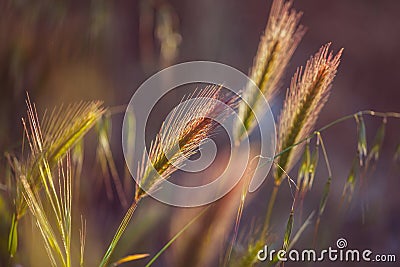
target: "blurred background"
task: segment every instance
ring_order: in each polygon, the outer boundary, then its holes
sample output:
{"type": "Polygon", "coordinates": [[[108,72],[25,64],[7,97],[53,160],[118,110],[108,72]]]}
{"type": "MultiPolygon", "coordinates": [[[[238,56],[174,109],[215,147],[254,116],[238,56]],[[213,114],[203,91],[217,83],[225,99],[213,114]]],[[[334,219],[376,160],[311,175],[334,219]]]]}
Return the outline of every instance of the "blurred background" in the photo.
{"type": "MultiPolygon", "coordinates": [[[[22,135],[21,117],[26,115],[25,99],[27,91],[41,114],[55,106],[81,100],[103,100],[105,106],[124,107],[140,84],[157,71],[176,63],[195,60],[209,60],[227,64],[247,73],[250,68],[268,17],[271,1],[260,0],[246,1],[219,0],[189,1],[177,0],[107,1],[103,0],[83,1],[49,1],[1,0],[0,8],[0,151],[20,151],[22,135]]],[[[308,30],[293,57],[281,85],[282,89],[271,105],[275,116],[279,115],[285,91],[296,68],[301,65],[325,43],[332,42],[335,53],[344,46],[344,53],[330,99],[321,114],[316,127],[322,126],[338,118],[361,110],[400,111],[400,95],[398,74],[400,70],[400,2],[395,0],[339,0],[333,1],[303,0],[294,2],[295,8],[304,12],[301,22],[308,30]]],[[[356,122],[352,120],[339,124],[323,133],[333,171],[332,191],[320,228],[318,247],[333,246],[338,238],[345,237],[352,248],[367,248],[379,253],[394,253],[400,258],[400,207],[399,203],[400,173],[399,165],[392,161],[396,145],[400,143],[400,120],[389,119],[383,149],[375,170],[368,175],[368,185],[360,192],[356,192],[351,205],[345,210],[338,210],[342,190],[356,153],[357,143],[356,122]]],[[[233,225],[240,189],[225,197],[205,218],[200,220],[157,261],[153,266],[215,266],[224,254],[221,248],[233,225]],[[209,238],[209,243],[198,242],[200,236],[209,238]]],[[[91,133],[85,141],[85,158],[80,209],[88,221],[87,266],[95,265],[112,236],[125,210],[117,197],[107,197],[103,186],[90,186],[102,174],[97,171],[95,159],[95,134],[91,133]]],[[[140,206],[114,258],[133,253],[149,253],[153,255],[199,210],[172,208],[148,198],[140,206]]],[[[263,220],[273,180],[269,177],[260,189],[251,195],[246,204],[239,239],[239,248],[254,225],[263,220]]],[[[279,194],[272,225],[277,244],[281,242],[291,204],[289,188],[285,185],[279,194]]],[[[313,189],[306,197],[303,209],[296,222],[298,227],[311,211],[318,207],[327,172],[321,160],[313,189]]],[[[124,162],[121,146],[121,125],[123,117],[123,112],[112,117],[111,149],[120,175],[124,174],[124,162]]],[[[43,266],[41,262],[33,262],[34,254],[45,255],[43,249],[36,245],[32,235],[21,242],[21,247],[30,253],[19,258],[22,266],[43,266]]],[[[368,140],[371,144],[382,119],[365,117],[368,140]]],[[[306,248],[312,246],[312,227],[308,227],[296,248],[306,248]]],[[[133,197],[133,181],[128,181],[125,194],[128,199],[133,197]]],[[[6,242],[3,237],[9,229],[2,227],[2,244],[6,242]]],[[[142,266],[145,261],[138,261],[130,266],[142,266]]],[[[7,160],[1,158],[2,173],[7,160]]]]}

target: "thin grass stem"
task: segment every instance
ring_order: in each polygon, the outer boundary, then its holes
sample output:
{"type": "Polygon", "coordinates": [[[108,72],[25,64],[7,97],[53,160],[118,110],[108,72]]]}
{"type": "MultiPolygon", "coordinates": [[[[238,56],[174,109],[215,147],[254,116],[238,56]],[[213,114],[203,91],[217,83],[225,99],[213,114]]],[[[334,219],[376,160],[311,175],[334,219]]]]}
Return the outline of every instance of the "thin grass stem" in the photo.
{"type": "Polygon", "coordinates": [[[111,256],[115,249],[119,241],[127,227],[137,207],[139,200],[135,200],[128,209],[126,213],[113,238],[99,266],[102,267],[107,266],[110,260],[111,256]]]}
{"type": "Polygon", "coordinates": [[[195,217],[178,232],[162,249],[144,266],[146,267],[150,267],[161,255],[165,250],[169,248],[176,239],[184,232],[198,219],[212,206],[208,206],[207,208],[203,209],[203,211],[195,217]]]}
{"type": "Polygon", "coordinates": [[[269,200],[268,205],[266,216],[262,232],[262,236],[265,236],[267,232],[270,225],[271,218],[273,210],[276,200],[277,195],[279,190],[279,184],[275,183],[269,200]]]}

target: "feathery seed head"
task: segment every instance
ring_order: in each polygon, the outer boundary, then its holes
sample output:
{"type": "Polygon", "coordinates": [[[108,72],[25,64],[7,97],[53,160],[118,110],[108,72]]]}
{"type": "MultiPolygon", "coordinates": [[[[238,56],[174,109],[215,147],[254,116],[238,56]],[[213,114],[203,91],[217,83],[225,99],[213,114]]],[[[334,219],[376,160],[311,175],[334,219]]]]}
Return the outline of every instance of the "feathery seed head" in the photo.
{"type": "MultiPolygon", "coordinates": [[[[22,119],[26,138],[30,149],[30,153],[26,162],[22,162],[23,173],[17,174],[26,176],[27,181],[31,184],[36,191],[42,187],[43,181],[39,178],[43,178],[40,172],[44,161],[47,163],[50,170],[61,160],[73,146],[78,141],[82,138],[85,134],[95,123],[97,119],[101,117],[105,110],[101,107],[102,103],[100,101],[80,102],[76,104],[67,106],[66,108],[60,107],[54,109],[49,117],[44,116],[43,121],[43,129],[37,113],[36,106],[32,104],[28,96],[26,101],[27,107],[27,120],[22,119]]],[[[18,216],[23,216],[26,206],[23,197],[18,197],[16,201],[18,216]]]]}
{"type": "MultiPolygon", "coordinates": [[[[299,68],[292,79],[292,81],[287,93],[279,123],[278,144],[278,151],[290,149],[281,155],[279,159],[278,164],[287,171],[289,172],[298,159],[302,146],[297,146],[291,149],[289,148],[310,135],[321,110],[328,98],[333,80],[336,74],[340,59],[343,50],[340,50],[335,56],[329,51],[330,43],[322,47],[315,55],[308,60],[305,69],[299,68]]],[[[281,170],[276,169],[275,174],[276,183],[280,183],[282,179],[283,174],[281,170]]]]}
{"type": "Polygon", "coordinates": [[[23,118],[24,129],[31,149],[32,157],[42,153],[46,153],[47,158],[51,165],[55,165],[78,140],[90,129],[106,110],[101,107],[103,102],[97,101],[90,101],[86,102],[82,101],[78,103],[69,105],[66,107],[59,107],[54,109],[48,117],[46,113],[43,119],[43,128],[41,127],[35,105],[31,103],[28,95],[26,103],[27,107],[28,123],[23,118]]]}
{"type": "MultiPolygon", "coordinates": [[[[264,35],[261,38],[256,56],[255,56],[252,68],[249,75],[254,84],[249,83],[244,91],[243,98],[248,103],[242,102],[239,107],[239,116],[243,122],[247,130],[251,131],[254,126],[254,112],[258,115],[258,103],[261,95],[257,93],[254,83],[260,89],[267,101],[270,101],[278,90],[278,84],[286,67],[305,31],[303,26],[298,24],[302,14],[292,9],[292,1],[286,2],[282,0],[275,0],[272,5],[268,22],[266,26],[264,35]]],[[[238,133],[237,137],[240,141],[244,133],[238,133]]]]}
{"type": "Polygon", "coordinates": [[[166,179],[183,164],[185,160],[194,154],[203,141],[210,137],[213,131],[219,125],[215,118],[224,119],[230,114],[230,110],[226,108],[227,106],[233,109],[237,106],[238,98],[236,95],[223,95],[221,91],[222,86],[209,86],[202,90],[195,96],[194,101],[189,101],[183,102],[178,108],[174,109],[171,116],[164,121],[158,134],[151,144],[148,156],[144,152],[141,165],[138,171],[139,182],[136,189],[135,199],[138,200],[146,195],[145,191],[152,190],[164,179],[166,179]]]}

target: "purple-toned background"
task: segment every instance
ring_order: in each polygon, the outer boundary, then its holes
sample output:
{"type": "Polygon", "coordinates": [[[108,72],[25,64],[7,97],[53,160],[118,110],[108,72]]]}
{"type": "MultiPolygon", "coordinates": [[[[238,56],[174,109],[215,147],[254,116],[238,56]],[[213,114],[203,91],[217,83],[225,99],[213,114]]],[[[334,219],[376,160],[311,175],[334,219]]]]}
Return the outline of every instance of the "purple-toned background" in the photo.
{"type": "MultiPolygon", "coordinates": [[[[206,0],[202,1],[93,1],[85,3],[78,1],[42,1],[37,3],[3,0],[0,5],[0,151],[18,151],[22,134],[21,117],[25,115],[25,91],[37,103],[40,113],[59,104],[84,99],[103,99],[106,106],[126,105],[137,87],[154,72],[174,63],[195,60],[219,61],[246,72],[250,67],[267,20],[271,1],[206,0]],[[166,58],[159,50],[181,40],[176,57],[166,58]],[[165,25],[171,25],[172,32],[162,43],[156,34],[165,25]]],[[[318,121],[318,126],[322,126],[338,118],[361,110],[400,111],[399,73],[400,69],[400,2],[395,0],[339,0],[334,1],[304,0],[293,3],[295,8],[304,12],[302,22],[308,29],[287,69],[281,92],[272,104],[276,118],[292,73],[324,44],[330,41],[335,52],[344,46],[344,53],[331,96],[318,121]]],[[[352,248],[369,248],[378,253],[395,253],[399,258],[400,242],[399,167],[392,162],[395,147],[400,141],[400,120],[389,119],[383,150],[375,171],[367,177],[367,186],[355,194],[353,201],[347,211],[338,211],[342,189],[356,153],[357,137],[355,121],[344,122],[322,133],[334,173],[331,196],[320,226],[319,247],[333,246],[339,237],[345,237],[352,248]]],[[[131,226],[132,242],[124,241],[125,251],[120,253],[157,252],[176,229],[172,225],[179,211],[148,199],[146,205],[151,208],[138,210],[138,227],[131,226]],[[151,231],[142,237],[137,229],[144,224],[154,225],[151,231]]],[[[107,226],[110,230],[100,238],[105,245],[90,244],[103,250],[123,212],[117,200],[109,201],[100,194],[93,200],[83,199],[87,202],[83,208],[87,213],[92,226],[88,234],[96,235],[96,231],[107,226]]],[[[252,223],[255,219],[262,220],[272,185],[271,177],[251,199],[245,209],[243,225],[252,223]]],[[[277,201],[276,215],[273,219],[273,229],[280,240],[287,220],[291,199],[288,187],[284,184],[277,201]]],[[[296,218],[304,220],[310,211],[318,207],[322,189],[328,175],[321,159],[313,191],[306,197],[303,213],[296,218]]],[[[120,173],[124,167],[120,136],[122,116],[116,115],[113,121],[112,148],[120,173]]],[[[184,266],[180,258],[173,259],[178,252],[171,249],[154,266],[184,266]]],[[[93,176],[94,141],[88,141],[84,176],[93,176]]],[[[381,120],[365,116],[368,141],[370,144],[381,120]]],[[[300,248],[312,246],[311,227],[298,244],[300,248]]]]}

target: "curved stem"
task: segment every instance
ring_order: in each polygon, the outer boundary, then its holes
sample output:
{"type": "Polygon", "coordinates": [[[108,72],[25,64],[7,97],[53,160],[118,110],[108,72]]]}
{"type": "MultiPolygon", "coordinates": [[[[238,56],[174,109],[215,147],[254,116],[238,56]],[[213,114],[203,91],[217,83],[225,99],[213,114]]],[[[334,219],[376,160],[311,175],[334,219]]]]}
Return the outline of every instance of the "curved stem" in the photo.
{"type": "Polygon", "coordinates": [[[326,125],[315,131],[306,137],[286,148],[274,156],[274,159],[279,157],[283,154],[289,151],[293,148],[311,138],[318,133],[319,133],[331,127],[336,125],[341,122],[354,118],[354,116],[359,115],[367,115],[376,117],[389,118],[396,118],[400,119],[400,113],[392,112],[377,112],[370,110],[363,110],[365,111],[360,111],[340,118],[326,125]]]}
{"type": "MultiPolygon", "coordinates": [[[[283,154],[289,151],[293,148],[311,138],[315,135],[319,136],[320,142],[323,142],[321,136],[320,138],[320,133],[325,130],[339,123],[353,118],[358,115],[368,115],[376,117],[391,118],[400,118],[400,113],[392,112],[377,112],[370,110],[363,110],[365,111],[360,111],[340,118],[326,125],[315,131],[306,137],[286,148],[274,156],[274,160],[283,154]]],[[[275,183],[268,205],[267,213],[262,233],[262,235],[265,235],[269,227],[273,209],[278,191],[279,187],[279,184],[275,183]]],[[[322,143],[324,156],[327,162],[327,166],[329,174],[331,175],[331,169],[327,157],[325,146],[322,143]]]]}

